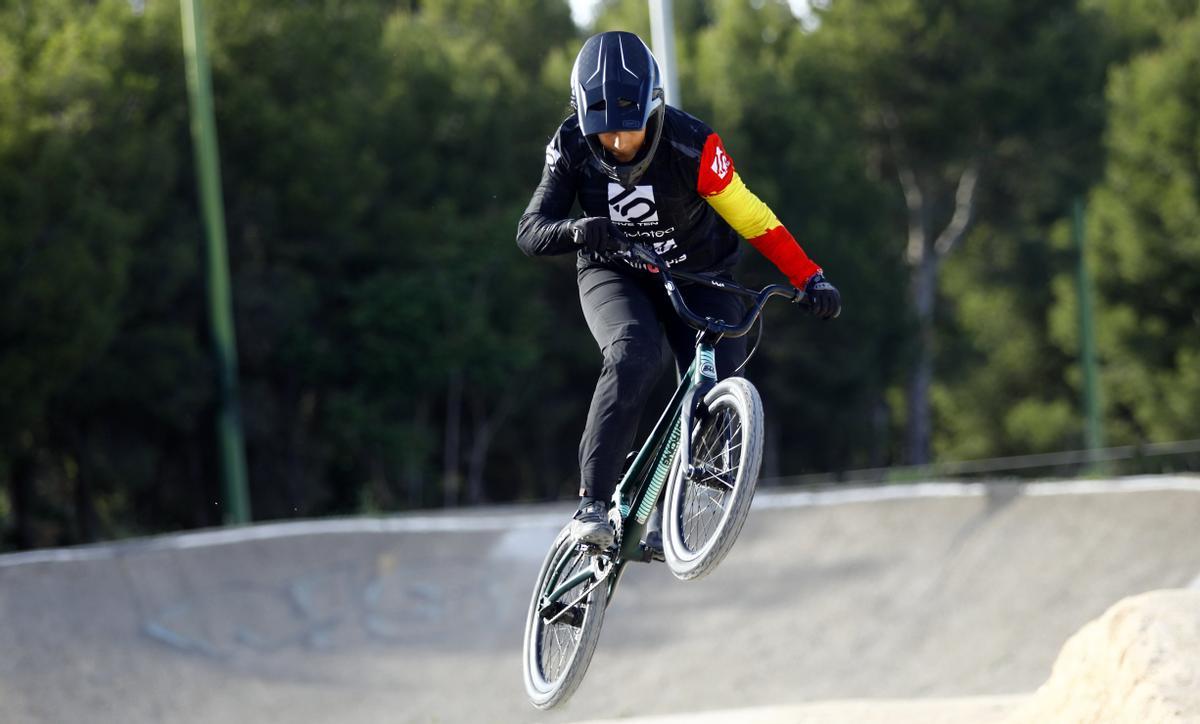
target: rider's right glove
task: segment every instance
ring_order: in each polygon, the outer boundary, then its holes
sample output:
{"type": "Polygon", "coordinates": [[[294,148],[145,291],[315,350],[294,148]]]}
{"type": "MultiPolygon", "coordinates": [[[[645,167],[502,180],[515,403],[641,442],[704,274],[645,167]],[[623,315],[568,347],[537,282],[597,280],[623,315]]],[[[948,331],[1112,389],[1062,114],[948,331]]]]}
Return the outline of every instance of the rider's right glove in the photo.
{"type": "Polygon", "coordinates": [[[583,217],[572,222],[570,226],[573,241],[577,245],[595,253],[606,253],[627,251],[629,247],[628,241],[610,219],[603,217],[583,217]]]}
{"type": "Polygon", "coordinates": [[[836,288],[825,279],[822,273],[818,272],[812,275],[805,285],[805,294],[810,303],[810,307],[814,315],[823,319],[830,319],[839,317],[841,309],[840,294],[836,288]]]}

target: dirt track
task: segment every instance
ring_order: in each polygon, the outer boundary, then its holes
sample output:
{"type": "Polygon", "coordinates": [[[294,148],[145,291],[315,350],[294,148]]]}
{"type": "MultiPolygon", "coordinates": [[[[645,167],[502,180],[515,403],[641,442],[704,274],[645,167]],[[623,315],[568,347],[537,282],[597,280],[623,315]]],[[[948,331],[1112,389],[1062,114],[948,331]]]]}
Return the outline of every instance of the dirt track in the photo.
{"type": "Polygon", "coordinates": [[[1188,587],[1200,573],[1200,492],[1189,490],[1031,496],[1010,485],[995,485],[979,496],[774,507],[788,501],[763,494],[738,545],[716,574],[696,583],[678,583],[660,566],[631,570],[610,610],[589,678],[568,706],[549,714],[536,713],[523,700],[518,655],[524,609],[541,554],[570,509],[564,505],[487,511],[468,517],[394,518],[393,532],[343,532],[213,545],[212,539],[170,539],[63,554],[58,562],[0,556],[0,722],[355,722],[556,721],[852,699],[955,697],[1028,693],[1045,681],[1063,641],[1121,597],[1157,588],[1188,587]],[[619,683],[623,695],[614,700],[607,685],[619,683]]]}

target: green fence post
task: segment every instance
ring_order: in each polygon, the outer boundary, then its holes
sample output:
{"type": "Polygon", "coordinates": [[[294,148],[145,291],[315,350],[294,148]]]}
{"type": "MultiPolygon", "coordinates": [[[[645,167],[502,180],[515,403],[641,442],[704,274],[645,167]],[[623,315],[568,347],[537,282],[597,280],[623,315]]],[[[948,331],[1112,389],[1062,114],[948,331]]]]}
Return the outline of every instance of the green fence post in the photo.
{"type": "Polygon", "coordinates": [[[1073,204],[1073,216],[1072,230],[1078,257],[1077,281],[1079,317],[1080,358],[1083,375],[1084,396],[1086,421],[1085,442],[1093,472],[1102,472],[1095,458],[1095,452],[1104,446],[1095,344],[1091,302],[1091,280],[1085,252],[1084,206],[1082,199],[1077,197],[1073,204]]]}
{"type": "Polygon", "coordinates": [[[206,260],[211,331],[217,365],[218,400],[217,433],[224,500],[223,520],[227,524],[242,524],[250,521],[250,507],[238,395],[236,342],[233,322],[231,290],[211,85],[211,78],[205,36],[202,0],[180,0],[183,42],[190,107],[190,116],[199,194],[207,240],[206,260]]]}

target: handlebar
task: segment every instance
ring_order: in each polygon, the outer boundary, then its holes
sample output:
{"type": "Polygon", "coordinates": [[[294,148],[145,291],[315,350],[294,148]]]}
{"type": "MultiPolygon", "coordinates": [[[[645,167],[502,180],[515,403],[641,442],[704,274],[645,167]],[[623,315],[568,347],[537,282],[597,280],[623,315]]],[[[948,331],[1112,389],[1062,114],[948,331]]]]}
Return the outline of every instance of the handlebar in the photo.
{"type": "Polygon", "coordinates": [[[649,271],[660,275],[671,303],[677,314],[691,327],[715,336],[735,338],[746,335],[762,312],[765,305],[772,297],[781,296],[798,303],[803,303],[806,297],[803,291],[787,285],[773,284],[756,291],[727,280],[708,275],[679,271],[671,272],[662,257],[647,245],[634,242],[630,244],[630,254],[637,261],[646,265],[649,271]],[[721,320],[716,320],[696,314],[688,307],[674,281],[674,277],[701,284],[751,298],[755,302],[739,324],[728,324],[721,320]]]}

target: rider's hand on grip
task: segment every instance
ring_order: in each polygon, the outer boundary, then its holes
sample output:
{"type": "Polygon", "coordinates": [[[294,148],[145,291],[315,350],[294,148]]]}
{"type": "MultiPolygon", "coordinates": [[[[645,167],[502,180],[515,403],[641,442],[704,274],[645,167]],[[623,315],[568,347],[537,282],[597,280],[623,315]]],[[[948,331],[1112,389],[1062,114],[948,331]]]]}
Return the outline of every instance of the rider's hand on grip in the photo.
{"type": "Polygon", "coordinates": [[[629,243],[622,232],[614,225],[610,219],[603,217],[583,217],[572,222],[571,227],[572,238],[575,244],[592,252],[601,254],[625,251],[629,248],[629,243]]]}
{"type": "Polygon", "coordinates": [[[824,278],[823,273],[817,272],[807,281],[804,290],[808,306],[815,316],[824,319],[832,319],[840,316],[841,306],[840,294],[836,288],[824,278]]]}

